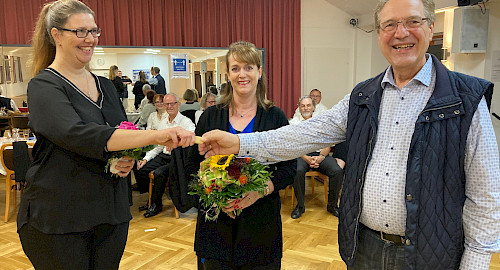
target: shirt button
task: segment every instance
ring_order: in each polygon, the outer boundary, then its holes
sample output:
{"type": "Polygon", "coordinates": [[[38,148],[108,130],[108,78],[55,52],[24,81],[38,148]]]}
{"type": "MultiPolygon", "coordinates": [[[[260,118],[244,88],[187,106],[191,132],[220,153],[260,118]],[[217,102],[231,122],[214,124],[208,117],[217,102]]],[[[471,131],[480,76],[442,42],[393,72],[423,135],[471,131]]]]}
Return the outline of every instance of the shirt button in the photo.
{"type": "Polygon", "coordinates": [[[398,120],[397,122],[396,120],[396,124],[399,124],[398,120]]]}
{"type": "Polygon", "coordinates": [[[384,225],[387,227],[389,227],[389,225],[387,224],[384,225]]]}
{"type": "Polygon", "coordinates": [[[401,100],[404,100],[404,97],[401,97],[401,100]]]}
{"type": "Polygon", "coordinates": [[[412,197],[413,198],[411,194],[407,194],[406,196],[406,200],[410,201],[411,199],[412,201],[412,197]]]}
{"type": "Polygon", "coordinates": [[[389,176],[389,173],[386,173],[386,176],[389,176]]]}
{"type": "Polygon", "coordinates": [[[410,239],[406,239],[405,243],[407,246],[411,244],[411,243],[410,239]]]}
{"type": "Polygon", "coordinates": [[[444,114],[439,114],[439,118],[444,118],[444,114]]]}
{"type": "Polygon", "coordinates": [[[383,200],[384,203],[388,202],[386,201],[388,200],[383,200]]]}
{"type": "Polygon", "coordinates": [[[394,150],[394,147],[390,147],[391,150],[394,150]]]}
{"type": "Polygon", "coordinates": [[[247,151],[247,154],[249,154],[249,151],[247,151]]]}

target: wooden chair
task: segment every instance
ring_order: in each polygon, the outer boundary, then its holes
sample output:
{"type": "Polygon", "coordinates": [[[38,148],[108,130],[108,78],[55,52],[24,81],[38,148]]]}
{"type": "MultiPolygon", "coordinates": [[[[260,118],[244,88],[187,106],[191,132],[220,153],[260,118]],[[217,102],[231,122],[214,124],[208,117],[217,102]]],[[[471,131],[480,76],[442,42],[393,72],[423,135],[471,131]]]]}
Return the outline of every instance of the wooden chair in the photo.
{"type": "Polygon", "coordinates": [[[12,128],[18,128],[22,130],[23,129],[29,129],[28,123],[29,119],[27,115],[17,115],[13,114],[11,117],[11,124],[12,128]]]}
{"type": "MultiPolygon", "coordinates": [[[[311,187],[312,193],[314,193],[315,185],[315,180],[319,181],[319,182],[323,183],[324,189],[325,202],[325,206],[329,205],[328,204],[328,177],[318,171],[311,170],[307,172],[306,171],[305,178],[310,177],[311,181],[311,187]]],[[[287,189],[291,187],[292,194],[291,204],[291,208],[294,209],[294,201],[295,197],[293,185],[289,185],[285,190],[285,197],[287,194],[287,189]]]]}
{"type": "MultiPolygon", "coordinates": [[[[148,174],[150,182],[149,185],[148,203],[148,208],[151,207],[151,201],[153,189],[154,183],[154,171],[152,171],[148,174]]],[[[177,220],[179,217],[179,213],[175,205],[173,205],[174,209],[174,213],[177,220]]],[[[166,187],[168,192],[168,182],[167,183],[166,187]]]]}
{"type": "MultiPolygon", "coordinates": [[[[16,187],[14,166],[13,155],[12,143],[5,143],[0,148],[0,155],[2,164],[6,172],[6,199],[5,214],[4,221],[7,222],[9,217],[10,207],[10,203],[11,193],[13,193],[14,208],[17,203],[17,196],[16,187]],[[11,149],[7,149],[8,146],[11,149]]],[[[34,144],[33,142],[27,142],[28,148],[28,154],[32,160],[31,151],[32,153],[32,148],[34,144]]],[[[20,191],[22,197],[23,188],[21,187],[20,191]]]]}

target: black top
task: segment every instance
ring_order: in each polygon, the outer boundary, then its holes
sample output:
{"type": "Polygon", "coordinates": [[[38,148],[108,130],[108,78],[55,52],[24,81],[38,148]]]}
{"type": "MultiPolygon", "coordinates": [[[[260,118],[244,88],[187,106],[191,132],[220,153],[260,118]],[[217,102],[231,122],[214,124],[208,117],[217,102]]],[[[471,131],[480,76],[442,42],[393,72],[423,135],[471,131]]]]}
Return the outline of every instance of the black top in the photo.
{"type": "MultiPolygon", "coordinates": [[[[234,220],[224,213],[219,214],[217,222],[205,221],[203,212],[200,210],[198,214],[194,248],[199,257],[230,261],[236,265],[253,264],[265,265],[282,257],[282,228],[280,211],[281,205],[278,191],[293,183],[296,172],[296,159],[269,165],[272,172],[272,181],[274,185],[274,192],[258,200],[251,206],[247,208],[234,220]]],[[[218,106],[211,106],[205,110],[200,118],[195,133],[199,136],[211,130],[217,129],[229,131],[229,111],[218,106]]],[[[266,111],[258,106],[253,131],[263,131],[275,129],[289,124],[287,118],[281,109],[273,107],[266,111]]],[[[204,159],[196,149],[192,152],[186,169],[190,175],[198,171],[200,162],[204,159]]]]}
{"type": "Polygon", "coordinates": [[[108,140],[121,121],[126,121],[126,116],[113,85],[108,79],[94,75],[95,82],[100,95],[97,103],[91,100],[63,76],[53,69],[45,69],[30,81],[28,87],[28,101],[30,105],[29,125],[38,139],[33,150],[34,160],[26,175],[26,188],[22,198],[18,218],[18,230],[26,223],[47,234],[57,234],[86,231],[99,224],[117,224],[130,221],[131,217],[129,208],[127,183],[121,178],[115,178],[103,171],[109,157],[105,149],[108,140]]]}
{"type": "Polygon", "coordinates": [[[136,101],[139,100],[139,103],[145,96],[142,89],[145,84],[147,84],[147,82],[136,81],[133,88],[133,91],[132,91],[135,96],[135,99],[136,101]]]}
{"type": "Polygon", "coordinates": [[[11,105],[11,99],[9,98],[4,97],[0,97],[0,107],[4,107],[9,110],[13,111],[13,109],[11,105]]]}
{"type": "Polygon", "coordinates": [[[115,87],[118,94],[118,97],[121,98],[125,97],[125,93],[126,89],[124,84],[121,78],[117,76],[116,76],[114,80],[112,81],[114,86],[115,87]]]}
{"type": "Polygon", "coordinates": [[[157,85],[153,85],[153,91],[154,89],[157,94],[166,94],[166,90],[165,81],[163,77],[159,74],[157,74],[156,77],[157,81],[157,85]]]}

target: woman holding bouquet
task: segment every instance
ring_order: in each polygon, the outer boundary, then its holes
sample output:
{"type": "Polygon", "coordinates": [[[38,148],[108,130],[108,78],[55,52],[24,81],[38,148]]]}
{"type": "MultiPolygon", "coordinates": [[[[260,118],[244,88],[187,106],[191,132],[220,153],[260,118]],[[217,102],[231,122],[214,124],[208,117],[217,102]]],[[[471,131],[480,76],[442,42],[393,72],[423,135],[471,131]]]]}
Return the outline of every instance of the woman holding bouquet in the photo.
{"type": "MultiPolygon", "coordinates": [[[[264,196],[255,191],[245,193],[240,200],[231,201],[224,210],[227,214],[221,213],[216,222],[205,220],[205,214],[208,209],[200,209],[198,213],[195,242],[195,250],[198,257],[198,269],[280,269],[282,253],[282,234],[280,210],[281,204],[278,191],[293,183],[296,170],[296,164],[294,160],[269,165],[272,176],[267,185],[264,196]],[[235,217],[232,213],[237,209],[242,209],[241,214],[235,217]]],[[[265,99],[266,89],[266,80],[262,70],[260,53],[252,43],[240,41],[230,45],[226,58],[228,76],[231,82],[226,93],[222,98],[220,104],[207,108],[201,117],[195,133],[200,136],[211,130],[218,129],[236,133],[245,133],[275,129],[288,124],[288,120],[283,112],[269,101],[265,99]]],[[[195,147],[191,153],[191,159],[187,168],[190,173],[196,173],[203,158],[195,147]]]]}
{"type": "MultiPolygon", "coordinates": [[[[94,75],[85,68],[89,63],[101,32],[94,20],[94,13],[84,4],[76,0],[62,0],[44,5],[37,22],[33,38],[33,53],[32,71],[35,76],[28,85],[28,99],[30,106],[30,127],[38,139],[33,150],[34,160],[26,175],[26,189],[22,197],[17,223],[19,235],[24,251],[36,269],[117,269],[125,247],[131,215],[129,209],[127,181],[105,172],[105,167],[112,152],[154,144],[163,144],[171,147],[191,145],[195,135],[180,129],[156,131],[146,131],[115,129],[119,124],[127,119],[114,86],[108,79],[94,75]]],[[[124,158],[113,167],[121,177],[127,176],[135,161],[124,158]]]]}

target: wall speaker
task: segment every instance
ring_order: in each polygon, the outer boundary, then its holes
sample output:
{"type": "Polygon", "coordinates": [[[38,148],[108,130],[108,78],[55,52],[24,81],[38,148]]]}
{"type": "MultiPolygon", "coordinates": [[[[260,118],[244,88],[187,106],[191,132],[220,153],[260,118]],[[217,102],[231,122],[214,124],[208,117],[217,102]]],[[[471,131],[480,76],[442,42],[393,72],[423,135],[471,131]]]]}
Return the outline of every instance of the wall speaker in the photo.
{"type": "Polygon", "coordinates": [[[200,62],[200,73],[206,73],[207,71],[207,62],[200,62]]]}
{"type": "Polygon", "coordinates": [[[478,7],[461,7],[454,10],[453,35],[451,53],[485,53],[487,48],[489,16],[489,9],[482,10],[478,7]]]}

